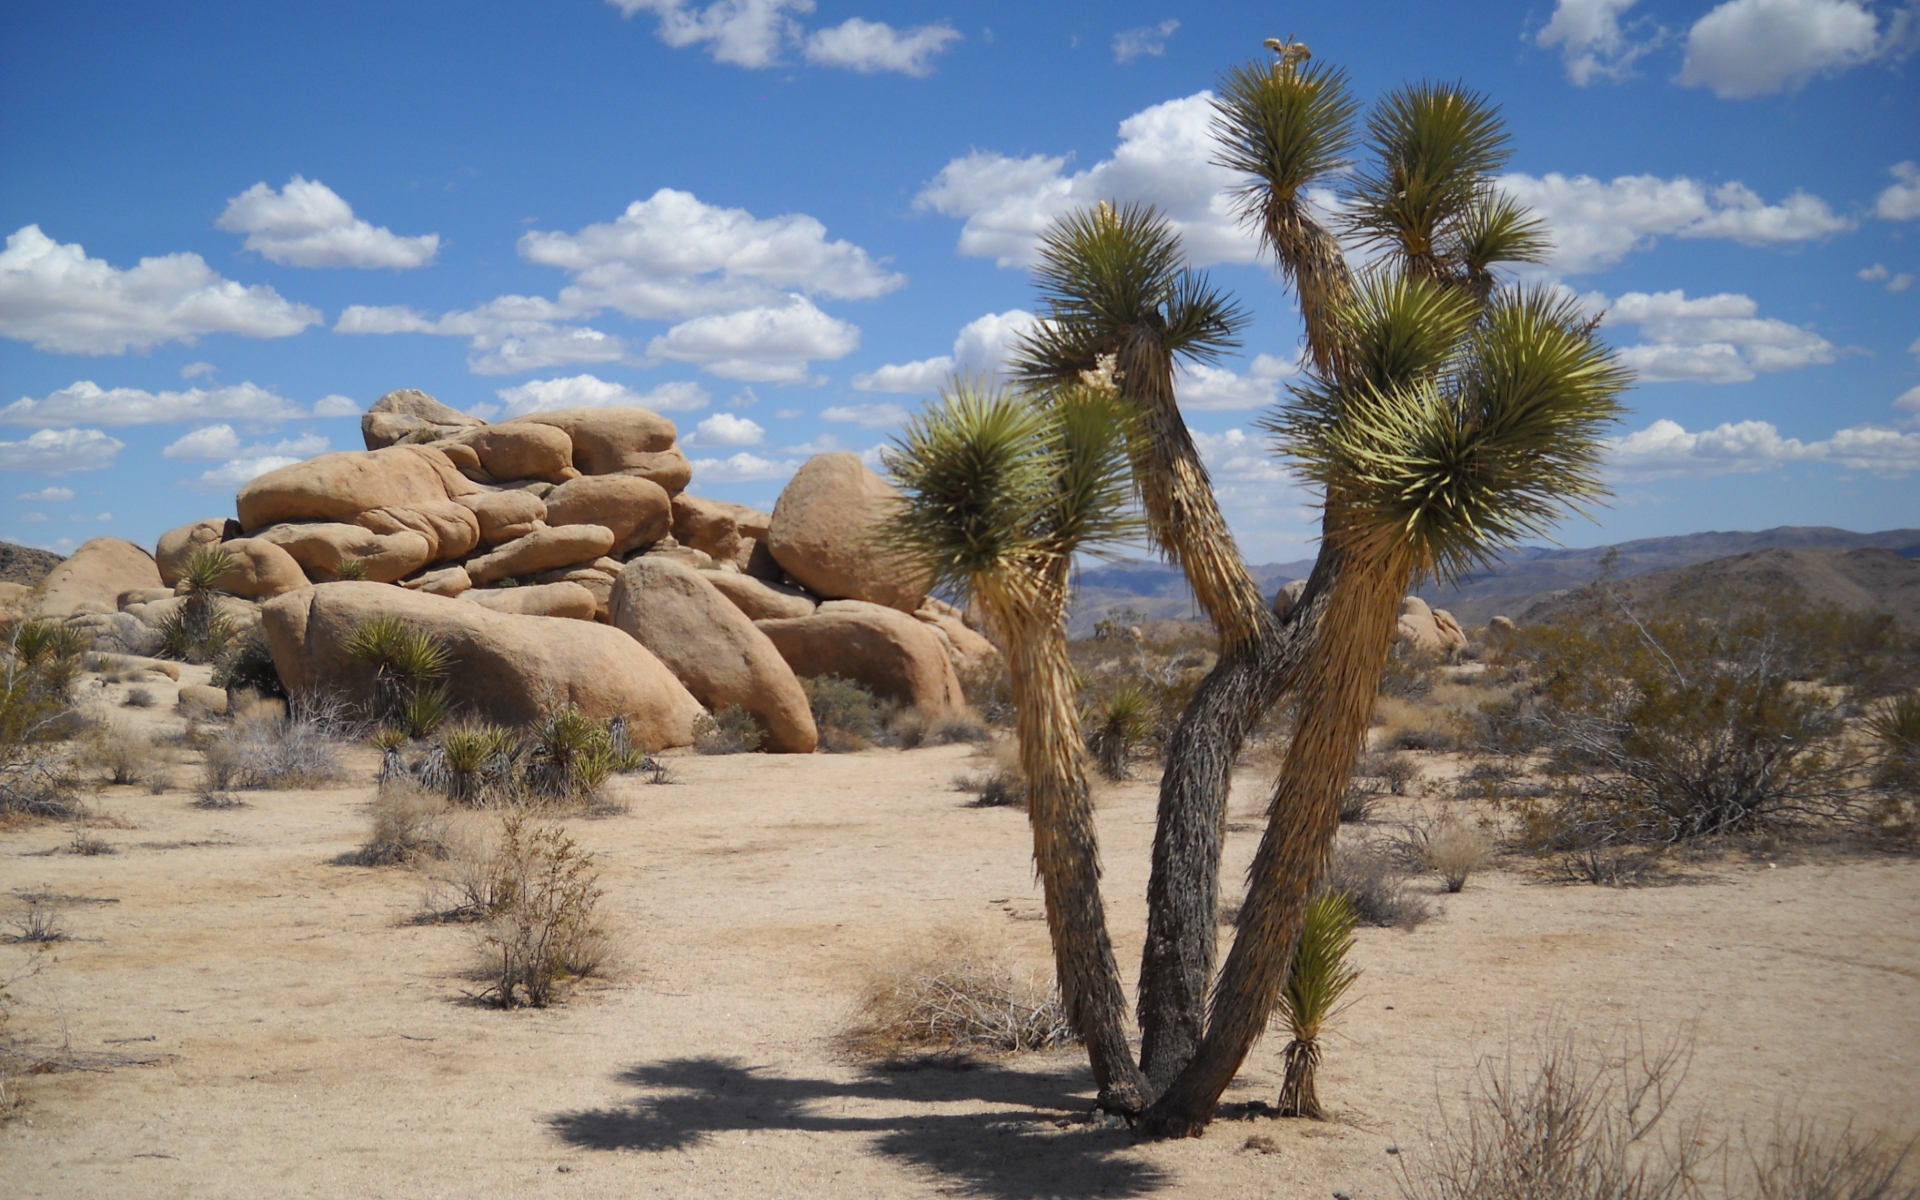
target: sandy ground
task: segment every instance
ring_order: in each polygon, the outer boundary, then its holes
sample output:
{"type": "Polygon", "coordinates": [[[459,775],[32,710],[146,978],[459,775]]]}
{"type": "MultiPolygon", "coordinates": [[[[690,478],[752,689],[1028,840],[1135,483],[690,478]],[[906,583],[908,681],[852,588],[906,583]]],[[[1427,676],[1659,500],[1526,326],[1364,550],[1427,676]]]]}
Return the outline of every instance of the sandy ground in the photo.
{"type": "MultiPolygon", "coordinates": [[[[122,826],[95,830],[116,853],[72,855],[70,829],[48,825],[0,831],[0,906],[41,888],[66,897],[60,920],[72,932],[16,987],[16,1036],[150,1063],[29,1078],[24,1114],[0,1129],[0,1192],[17,1197],[590,1196],[1395,1196],[1395,1151],[1420,1152],[1440,1096],[1457,1097],[1480,1055],[1530,1043],[1551,1023],[1602,1037],[1638,1027],[1657,1040],[1687,1030],[1695,1051],[1684,1097],[1728,1123],[1767,1121],[1780,1106],[1907,1134],[1920,1125],[1920,862],[1865,858],[1808,865],[1720,862],[1690,885],[1614,891],[1489,871],[1416,931],[1362,930],[1357,997],[1328,1043],[1320,1087],[1333,1121],[1221,1120],[1204,1139],[1151,1145],[1087,1120],[1092,1084],[1077,1051],[951,1069],[871,1070],[835,1049],[869,966],[949,925],[973,927],[1042,965],[1046,943],[1022,813],[970,807],[951,782],[972,751],[950,747],[846,756],[675,758],[675,785],[623,784],[630,813],[567,823],[599,860],[625,967],[551,1010],[503,1012],[472,1003],[473,933],[459,926],[416,925],[423,883],[412,871],[334,865],[364,837],[369,786],[249,795],[245,809],[199,811],[188,794],[109,789],[99,802],[122,826]]],[[[1155,788],[1144,782],[1110,789],[1099,809],[1112,922],[1126,972],[1137,962],[1155,788]]],[[[1251,775],[1236,792],[1228,878],[1237,882],[1257,835],[1260,783],[1251,775]]],[[[1227,1101],[1273,1100],[1282,1038],[1259,1046],[1227,1101]]],[[[27,960],[25,947],[5,945],[0,969],[27,960]]],[[[356,770],[371,779],[372,754],[356,750],[356,770]]]]}

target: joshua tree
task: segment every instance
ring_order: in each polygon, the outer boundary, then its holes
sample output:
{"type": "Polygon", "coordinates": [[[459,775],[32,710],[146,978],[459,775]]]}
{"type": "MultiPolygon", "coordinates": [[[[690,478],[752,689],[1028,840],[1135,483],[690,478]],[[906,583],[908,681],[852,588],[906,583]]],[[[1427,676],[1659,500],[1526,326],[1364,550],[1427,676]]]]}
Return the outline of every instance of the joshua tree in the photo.
{"type": "Polygon", "coordinates": [[[219,584],[236,566],[232,553],[222,548],[203,546],[192,551],[183,562],[179,583],[184,595],[183,603],[175,615],[164,624],[161,631],[163,652],[188,661],[202,661],[216,657],[223,651],[232,631],[226,613],[218,606],[219,584]]]}
{"type": "MultiPolygon", "coordinates": [[[[1374,164],[1357,175],[1347,198],[1346,235],[1382,253],[1379,264],[1324,310],[1325,357],[1289,405],[1267,422],[1302,475],[1323,489],[1325,510],[1320,557],[1302,604],[1314,628],[1285,674],[1301,695],[1294,737],[1272,802],[1230,955],[1216,986],[1207,1031],[1197,1054],[1141,1121],[1149,1134],[1197,1133],[1262,1029],[1280,992],[1310,894],[1331,849],[1340,795],[1365,732],[1402,594],[1416,575],[1451,576],[1521,538],[1545,532],[1570,503],[1598,493],[1598,439],[1627,380],[1576,307],[1543,292],[1495,292],[1493,264],[1537,257],[1544,246],[1537,227],[1516,207],[1494,196],[1487,176],[1507,159],[1507,140],[1492,104],[1458,86],[1422,84],[1399,89],[1378,103],[1367,124],[1374,164]]],[[[1302,50],[1288,47],[1267,73],[1277,91],[1300,86],[1302,50]]],[[[1255,199],[1273,183],[1262,175],[1247,192],[1255,199]]],[[[1282,242],[1269,232],[1268,245],[1284,256],[1282,242]]]]}
{"type": "Polygon", "coordinates": [[[1043,397],[1027,397],[963,382],[949,387],[942,404],[913,420],[887,459],[906,499],[890,524],[890,539],[899,550],[927,564],[938,583],[969,594],[989,618],[1007,653],[1037,873],[1041,876],[1057,975],[1069,1019],[1086,1044],[1104,1108],[1136,1113],[1146,1098],[1125,1034],[1126,1001],[1105,923],[1086,767],[1066,642],[1065,617],[1073,555],[1130,533],[1126,457],[1131,421],[1102,391],[1070,385],[1043,397]]]}
{"type": "Polygon", "coordinates": [[[1191,1056],[1201,1034],[1206,988],[1213,970],[1218,864],[1231,766],[1249,727],[1274,701],[1253,692],[1275,672],[1269,664],[1281,634],[1221,515],[1204,465],[1174,400],[1174,361],[1208,362],[1232,347],[1244,319],[1235,307],[1183,264],[1178,238],[1163,217],[1149,208],[1101,206],[1064,215],[1043,237],[1036,276],[1046,315],[1015,352],[1014,369],[1027,383],[1047,387],[1096,377],[1109,384],[1140,425],[1131,463],[1152,540],[1177,562],[1221,638],[1221,663],[1200,688],[1167,749],[1149,899],[1149,925],[1139,985],[1143,1067],[1151,1089],[1163,1087],[1191,1056]]]}

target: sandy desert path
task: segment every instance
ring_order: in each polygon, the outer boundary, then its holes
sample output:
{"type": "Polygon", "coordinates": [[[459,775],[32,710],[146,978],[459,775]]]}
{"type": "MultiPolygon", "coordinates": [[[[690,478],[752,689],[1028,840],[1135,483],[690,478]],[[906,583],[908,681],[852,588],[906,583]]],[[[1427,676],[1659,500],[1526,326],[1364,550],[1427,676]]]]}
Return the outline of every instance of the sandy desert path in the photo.
{"type": "MultiPolygon", "coordinates": [[[[622,784],[631,812],[566,824],[599,859],[624,966],[554,1009],[501,1012],[471,1002],[472,931],[416,922],[423,884],[410,870],[335,865],[364,838],[370,787],[248,794],[245,809],[198,811],[187,796],[111,788],[99,803],[125,826],[98,830],[115,854],[66,854],[72,831],[45,825],[0,832],[0,900],[51,891],[70,934],[18,985],[15,1034],[44,1047],[66,1037],[79,1059],[147,1062],[30,1079],[26,1112],[0,1131],[0,1192],[19,1197],[871,1197],[1394,1197],[1396,1152],[1419,1153],[1441,1097],[1457,1098],[1479,1055],[1525,1045],[1551,1024],[1602,1037],[1639,1027],[1655,1040],[1686,1031],[1695,1051],[1683,1096],[1730,1128],[1787,1110],[1909,1134],[1920,1124],[1920,864],[1909,860],[1720,861],[1686,885],[1613,890],[1488,871],[1417,930],[1362,930],[1357,996],[1328,1045],[1319,1088],[1334,1120],[1223,1119],[1203,1140],[1147,1145],[1088,1118],[1093,1088],[1074,1051],[948,1068],[880,1069],[849,1059],[836,1045],[869,969],[948,926],[972,928],[1044,968],[1046,940],[1021,812],[971,807],[951,783],[973,751],[948,747],[851,755],[674,757],[675,785],[622,784]]],[[[1155,789],[1139,782],[1108,789],[1099,809],[1109,903],[1123,965],[1137,962],[1155,789]]],[[[1236,885],[1257,834],[1262,789],[1252,773],[1236,788],[1228,881],[1236,885]]],[[[1272,1100],[1282,1038],[1268,1037],[1226,1100],[1272,1100]]],[[[372,752],[353,751],[357,778],[372,778],[372,752]]]]}

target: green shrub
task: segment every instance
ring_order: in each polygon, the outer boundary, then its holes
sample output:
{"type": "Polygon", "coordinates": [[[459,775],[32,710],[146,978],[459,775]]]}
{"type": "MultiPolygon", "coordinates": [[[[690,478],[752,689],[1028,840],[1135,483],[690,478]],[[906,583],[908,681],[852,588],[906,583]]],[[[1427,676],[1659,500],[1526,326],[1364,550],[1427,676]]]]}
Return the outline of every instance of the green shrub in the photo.
{"type": "Polygon", "coordinates": [[[807,696],[819,734],[821,748],[829,752],[849,752],[864,749],[887,740],[889,724],[898,707],[882,700],[861,683],[830,674],[801,679],[801,684],[807,696]]]}
{"type": "Polygon", "coordinates": [[[0,816],[18,815],[70,819],[81,811],[74,794],[77,784],[67,755],[54,745],[75,730],[72,687],[81,672],[90,642],[79,630],[45,621],[28,620],[0,626],[0,816]]]}
{"type": "Polygon", "coordinates": [[[558,826],[527,826],[523,815],[514,811],[503,819],[499,845],[492,858],[492,913],[481,943],[493,982],[481,995],[502,1007],[549,1005],[565,982],[591,974],[603,965],[609,949],[604,932],[597,923],[597,909],[602,896],[592,854],[583,850],[558,826]]]}
{"type": "Polygon", "coordinates": [[[256,625],[231,643],[215,661],[211,685],[231,691],[251,691],[262,696],[287,699],[288,693],[277,672],[264,628],[256,625]]]}
{"type": "Polygon", "coordinates": [[[1156,700],[1147,686],[1139,681],[1129,681],[1091,705],[1086,716],[1086,742],[1102,775],[1113,782],[1132,778],[1131,762],[1136,748],[1154,732],[1156,700]]]}
{"type": "Polygon", "coordinates": [[[1317,1094],[1316,1076],[1321,1057],[1319,1038],[1324,1029],[1343,1007],[1343,999],[1358,977],[1358,971],[1345,961],[1355,942],[1354,931],[1358,919],[1345,892],[1325,890],[1308,903],[1300,933],[1276,1009],[1292,1035],[1283,1052],[1284,1076],[1278,1103],[1279,1115],[1325,1119],[1317,1094]]]}
{"type": "Polygon", "coordinates": [[[710,713],[702,713],[696,720],[694,730],[695,744],[700,753],[710,755],[726,755],[755,752],[762,744],[765,734],[754,715],[737,705],[727,705],[710,713]]]}

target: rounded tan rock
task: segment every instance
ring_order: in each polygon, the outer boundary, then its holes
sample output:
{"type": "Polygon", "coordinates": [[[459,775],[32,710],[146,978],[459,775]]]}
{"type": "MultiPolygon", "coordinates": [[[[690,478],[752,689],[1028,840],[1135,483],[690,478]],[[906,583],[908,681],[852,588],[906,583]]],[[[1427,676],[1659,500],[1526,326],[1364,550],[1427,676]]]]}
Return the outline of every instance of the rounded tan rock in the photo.
{"type": "Polygon", "coordinates": [[[339,579],[344,562],[359,563],[368,582],[393,583],[413,574],[433,560],[432,546],[424,535],[408,530],[381,535],[358,525],[335,522],[305,522],[274,525],[259,531],[256,537],[282,547],[301,566],[309,578],[323,581],[339,579]]]}
{"type": "Polygon", "coordinates": [[[248,534],[267,526],[292,521],[350,522],[362,512],[384,507],[417,507],[442,501],[476,488],[455,470],[445,456],[426,447],[405,445],[372,451],[349,451],[322,455],[266,473],[242,486],[236,500],[240,524],[248,534]]]}
{"type": "Polygon", "coordinates": [[[937,635],[922,622],[893,608],[857,601],[835,601],[822,604],[811,617],[756,621],[756,626],[770,638],[797,675],[807,677],[832,674],[862,682],[879,695],[912,706],[930,718],[940,718],[965,710],[964,694],[952,664],[937,635]]]}
{"type": "Polygon", "coordinates": [[[59,619],[87,612],[110,614],[120,611],[119,597],[125,592],[162,586],[161,574],[155,560],[144,548],[119,538],[103,537],[89,540],[49,572],[36,608],[40,616],[59,619]]]}
{"type": "Polygon", "coordinates": [[[767,547],[787,574],[813,592],[825,598],[861,600],[910,613],[920,606],[928,591],[927,574],[883,552],[879,544],[879,524],[899,502],[899,492],[849,452],[818,455],[804,463],[780,495],[772,516],[767,547]]]}
{"type": "Polygon", "coordinates": [[[781,753],[811,753],[817,746],[817,733],[806,694],[774,643],[711,584],[707,574],[669,560],[646,555],[627,564],[612,589],[612,624],[651,650],[702,703],[713,709],[735,704],[753,715],[766,733],[766,748],[781,753]]]}
{"type": "Polygon", "coordinates": [[[625,474],[600,476],[586,475],[559,485],[545,497],[546,523],[556,527],[579,524],[605,526],[614,534],[613,554],[624,554],[659,540],[669,532],[673,518],[673,501],[664,488],[648,479],[625,474]]]}
{"type": "Polygon", "coordinates": [[[218,545],[232,531],[228,531],[229,520],[222,518],[209,518],[172,529],[161,535],[156,546],[154,557],[163,585],[170,587],[179,580],[187,558],[197,549],[218,545]]]}
{"type": "Polygon", "coordinates": [[[606,554],[613,545],[613,532],[604,526],[581,524],[540,528],[529,534],[499,547],[491,553],[469,560],[465,567],[476,584],[488,584],[504,578],[527,576],[555,568],[591,562],[606,554]]]}
{"type": "Polygon", "coordinates": [[[514,726],[530,725],[553,705],[573,703],[594,720],[625,716],[633,743],[650,751],[691,744],[700,704],[662,663],[635,640],[617,629],[587,621],[546,619],[496,612],[474,603],[369,583],[339,583],[303,589],[262,605],[264,623],[278,673],[291,691],[314,689],[339,695],[350,704],[373,700],[374,669],[349,655],[347,645],[359,623],[377,616],[395,616],[441,641],[453,662],[444,682],[458,707],[484,719],[514,726]]]}

